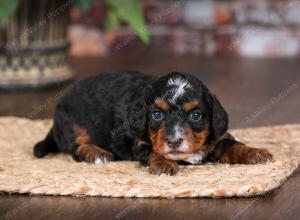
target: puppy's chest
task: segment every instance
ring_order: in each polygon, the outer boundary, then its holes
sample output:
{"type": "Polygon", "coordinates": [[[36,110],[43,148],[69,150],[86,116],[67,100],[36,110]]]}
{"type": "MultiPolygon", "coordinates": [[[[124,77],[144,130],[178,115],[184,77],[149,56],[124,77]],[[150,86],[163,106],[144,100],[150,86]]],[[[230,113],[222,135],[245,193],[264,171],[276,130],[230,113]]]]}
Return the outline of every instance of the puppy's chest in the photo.
{"type": "Polygon", "coordinates": [[[201,164],[202,164],[204,160],[206,157],[205,153],[202,150],[198,151],[198,152],[194,154],[190,157],[183,161],[190,163],[191,164],[196,164],[194,165],[201,164]]]}
{"type": "Polygon", "coordinates": [[[201,164],[205,162],[209,154],[214,151],[215,147],[215,145],[205,145],[202,149],[197,152],[185,160],[184,161],[194,165],[201,164]]]}
{"type": "Polygon", "coordinates": [[[227,132],[221,136],[218,140],[212,143],[204,145],[204,147],[200,150],[194,154],[190,157],[183,161],[190,163],[191,164],[201,164],[206,161],[206,160],[210,154],[216,150],[216,147],[219,142],[225,139],[232,140],[234,140],[234,137],[229,133],[227,132]]]}

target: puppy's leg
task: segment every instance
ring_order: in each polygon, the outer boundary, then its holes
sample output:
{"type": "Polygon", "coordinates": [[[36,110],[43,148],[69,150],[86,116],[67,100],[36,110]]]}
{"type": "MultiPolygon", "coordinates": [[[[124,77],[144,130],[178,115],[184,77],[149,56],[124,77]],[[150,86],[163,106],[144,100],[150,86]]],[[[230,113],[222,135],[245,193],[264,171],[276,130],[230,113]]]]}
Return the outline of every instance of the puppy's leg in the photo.
{"type": "Polygon", "coordinates": [[[238,164],[236,163],[245,164],[249,164],[264,163],[268,161],[268,160],[272,160],[273,156],[272,155],[268,150],[249,147],[240,142],[233,140],[227,139],[225,139],[220,141],[217,145],[212,159],[219,162],[233,164],[238,164]]]}
{"type": "Polygon", "coordinates": [[[169,160],[158,154],[153,152],[150,157],[149,162],[149,172],[152,174],[159,175],[164,173],[170,175],[175,175],[178,171],[178,166],[177,161],[169,160]]]}
{"type": "Polygon", "coordinates": [[[148,161],[149,161],[150,155],[152,150],[151,143],[148,142],[141,139],[136,139],[133,147],[132,148],[132,152],[136,160],[137,160],[143,165],[147,165],[148,161]]]}
{"type": "Polygon", "coordinates": [[[112,161],[113,157],[112,153],[109,152],[95,145],[87,144],[83,144],[78,146],[75,152],[76,155],[79,160],[82,161],[98,164],[106,163],[110,161],[112,161]]]}
{"type": "Polygon", "coordinates": [[[91,137],[88,135],[87,130],[84,129],[76,125],[72,127],[74,131],[76,136],[75,142],[77,146],[74,152],[73,151],[73,156],[76,160],[88,162],[97,164],[101,163],[105,163],[113,160],[113,154],[105,150],[100,147],[93,144],[92,141],[91,137]]]}

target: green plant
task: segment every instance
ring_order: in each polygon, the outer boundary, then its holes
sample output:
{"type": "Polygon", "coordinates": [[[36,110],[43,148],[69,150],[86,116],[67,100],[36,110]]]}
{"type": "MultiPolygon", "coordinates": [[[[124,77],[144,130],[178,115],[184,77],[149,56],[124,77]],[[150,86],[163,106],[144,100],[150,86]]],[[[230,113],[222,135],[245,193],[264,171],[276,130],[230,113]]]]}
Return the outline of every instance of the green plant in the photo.
{"type": "Polygon", "coordinates": [[[18,6],[19,6],[20,0],[9,0],[11,1],[4,0],[0,0],[0,26],[3,26],[8,20],[15,12],[16,11],[18,6]]]}
{"type": "MultiPolygon", "coordinates": [[[[105,30],[112,30],[117,28],[120,24],[122,22],[129,24],[137,34],[144,43],[148,44],[150,40],[147,28],[145,22],[143,12],[139,0],[103,0],[109,9],[106,16],[105,25],[105,30]]],[[[16,11],[22,0],[9,0],[11,1],[4,0],[0,0],[0,26],[3,26],[8,20],[16,11]]],[[[73,0],[73,2],[78,8],[84,12],[90,9],[95,0],[73,0]]]]}
{"type": "Polygon", "coordinates": [[[144,43],[149,43],[149,37],[146,25],[145,24],[143,13],[142,9],[139,3],[139,0],[105,0],[106,4],[110,6],[110,9],[107,15],[106,24],[106,28],[109,29],[113,29],[117,27],[121,21],[128,23],[136,32],[141,39],[144,43]]]}

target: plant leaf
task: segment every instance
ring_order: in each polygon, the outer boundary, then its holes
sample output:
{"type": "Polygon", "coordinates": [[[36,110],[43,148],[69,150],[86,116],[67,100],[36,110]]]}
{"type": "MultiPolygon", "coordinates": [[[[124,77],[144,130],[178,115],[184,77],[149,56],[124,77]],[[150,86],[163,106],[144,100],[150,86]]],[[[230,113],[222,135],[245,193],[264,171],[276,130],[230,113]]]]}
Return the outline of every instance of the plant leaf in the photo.
{"type": "Polygon", "coordinates": [[[119,19],[129,24],[137,34],[142,41],[147,44],[151,41],[150,40],[147,28],[145,24],[145,22],[143,12],[139,0],[105,0],[106,3],[110,6],[112,11],[117,15],[119,19]]]}
{"type": "Polygon", "coordinates": [[[92,5],[95,1],[96,0],[74,0],[75,7],[76,5],[81,11],[86,12],[90,9],[92,5]]]}
{"type": "Polygon", "coordinates": [[[106,16],[105,22],[104,26],[105,24],[105,29],[108,31],[115,29],[118,27],[120,22],[118,16],[114,11],[110,10],[110,12],[109,10],[106,16]]]}
{"type": "Polygon", "coordinates": [[[8,0],[10,1],[4,0],[0,0],[0,26],[1,26],[5,25],[7,21],[8,21],[11,16],[13,16],[16,11],[19,5],[20,1],[21,0],[8,0]]]}

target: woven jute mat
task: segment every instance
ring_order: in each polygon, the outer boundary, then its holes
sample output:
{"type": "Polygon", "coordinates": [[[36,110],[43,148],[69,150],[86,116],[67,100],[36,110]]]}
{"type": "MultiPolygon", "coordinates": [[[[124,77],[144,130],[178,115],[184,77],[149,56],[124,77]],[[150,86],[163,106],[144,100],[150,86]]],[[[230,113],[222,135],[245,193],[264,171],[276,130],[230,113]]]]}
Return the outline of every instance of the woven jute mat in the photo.
{"type": "Polygon", "coordinates": [[[175,176],[162,175],[158,176],[148,174],[147,167],[140,166],[138,162],[112,162],[102,165],[87,164],[83,162],[79,163],[72,160],[71,156],[61,154],[48,156],[42,159],[36,159],[32,153],[33,145],[45,136],[51,125],[51,120],[32,121],[27,119],[10,117],[2,117],[0,121],[0,192],[51,195],[75,195],[121,197],[160,197],[164,198],[185,197],[226,197],[239,196],[246,197],[263,194],[274,189],[284,182],[297,168],[300,162],[300,125],[291,125],[255,128],[230,131],[236,138],[254,147],[263,147],[268,149],[274,154],[274,161],[265,164],[251,165],[233,165],[212,163],[194,166],[182,166],[179,173],[175,176]]]}

